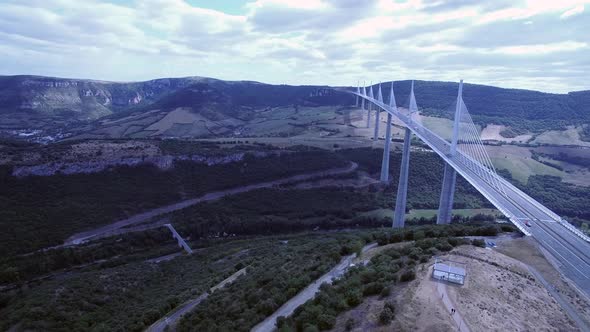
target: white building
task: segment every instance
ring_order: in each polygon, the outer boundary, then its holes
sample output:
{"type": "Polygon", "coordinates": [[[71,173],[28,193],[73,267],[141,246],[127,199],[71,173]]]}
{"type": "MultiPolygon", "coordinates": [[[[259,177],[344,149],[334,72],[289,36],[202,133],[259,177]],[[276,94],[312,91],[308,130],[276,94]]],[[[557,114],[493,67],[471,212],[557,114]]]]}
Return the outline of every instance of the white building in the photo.
{"type": "Polygon", "coordinates": [[[466,271],[464,267],[457,266],[462,264],[457,262],[449,261],[445,261],[443,262],[437,258],[434,265],[432,277],[439,280],[447,281],[463,285],[465,280],[466,275],[466,271]]]}

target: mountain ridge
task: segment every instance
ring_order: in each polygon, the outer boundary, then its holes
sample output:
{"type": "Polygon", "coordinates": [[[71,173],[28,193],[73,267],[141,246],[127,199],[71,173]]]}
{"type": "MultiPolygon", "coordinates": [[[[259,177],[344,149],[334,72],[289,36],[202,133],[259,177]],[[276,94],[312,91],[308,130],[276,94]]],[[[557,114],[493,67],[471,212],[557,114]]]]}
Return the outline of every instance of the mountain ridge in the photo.
{"type": "MultiPolygon", "coordinates": [[[[157,110],[172,111],[179,108],[188,108],[194,113],[206,113],[206,117],[219,121],[227,117],[253,116],[247,111],[256,108],[304,105],[309,106],[338,106],[351,105],[353,98],[341,92],[335,92],[330,86],[310,85],[276,85],[253,81],[226,81],[208,77],[194,76],[175,78],[159,78],[147,81],[123,82],[28,75],[0,75],[0,130],[38,129],[48,131],[82,126],[103,119],[117,119],[128,115],[157,110]]],[[[564,94],[558,94],[522,89],[509,89],[485,85],[465,83],[464,88],[464,99],[475,121],[482,124],[493,123],[509,126],[519,131],[534,131],[562,129],[570,125],[583,125],[590,122],[590,90],[575,91],[564,94]]],[[[453,116],[448,110],[456,99],[457,82],[421,81],[416,80],[415,91],[419,106],[424,114],[445,117],[453,116]]],[[[398,104],[403,107],[410,91],[410,80],[393,82],[398,104]]],[[[389,81],[383,85],[384,99],[389,100],[389,81]]]]}

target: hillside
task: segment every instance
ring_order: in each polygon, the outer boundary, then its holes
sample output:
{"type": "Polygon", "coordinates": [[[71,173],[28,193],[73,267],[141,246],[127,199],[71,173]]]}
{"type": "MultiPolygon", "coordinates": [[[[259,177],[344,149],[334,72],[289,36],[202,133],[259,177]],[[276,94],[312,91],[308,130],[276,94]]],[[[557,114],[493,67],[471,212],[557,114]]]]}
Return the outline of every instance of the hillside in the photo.
{"type": "MultiPolygon", "coordinates": [[[[140,82],[112,82],[32,76],[0,76],[0,129],[9,134],[25,136],[61,133],[81,138],[138,138],[150,136],[197,137],[215,137],[241,134],[245,125],[281,118],[283,122],[265,124],[274,129],[295,117],[299,107],[333,106],[331,110],[323,109],[333,114],[338,106],[351,105],[353,98],[323,86],[304,86],[272,85],[249,81],[225,81],[202,77],[166,78],[140,82]],[[156,124],[163,119],[166,124],[156,124]],[[289,108],[288,114],[280,113],[289,108]]],[[[464,99],[476,122],[482,125],[491,124],[503,125],[502,135],[506,137],[530,132],[538,134],[550,130],[564,130],[571,126],[577,127],[583,140],[588,136],[582,124],[590,122],[590,91],[573,92],[568,94],[552,94],[529,90],[507,89],[482,85],[464,84],[464,99]]],[[[452,105],[456,97],[457,82],[415,81],[415,90],[418,103],[423,115],[450,118],[452,105]]],[[[395,81],[394,86],[399,106],[406,104],[411,81],[395,81]]],[[[303,123],[292,121],[296,125],[307,125],[311,122],[324,120],[319,113],[317,118],[303,123]]],[[[389,99],[388,81],[384,85],[384,99],[389,99]]],[[[271,132],[284,134],[288,131],[278,129],[271,132]]]]}

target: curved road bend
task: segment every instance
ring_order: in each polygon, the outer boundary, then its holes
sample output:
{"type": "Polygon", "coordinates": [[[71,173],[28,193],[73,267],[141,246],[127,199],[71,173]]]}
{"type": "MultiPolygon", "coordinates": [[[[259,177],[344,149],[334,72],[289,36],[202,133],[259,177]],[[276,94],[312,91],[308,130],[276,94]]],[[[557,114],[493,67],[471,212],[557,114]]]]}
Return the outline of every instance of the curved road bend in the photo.
{"type": "Polygon", "coordinates": [[[208,193],[200,197],[186,200],[138,214],[126,219],[122,220],[88,231],[78,233],[71,236],[66,240],[62,246],[76,245],[93,238],[97,238],[121,228],[146,221],[156,216],[183,209],[190,206],[203,202],[216,200],[228,196],[262,188],[266,188],[291,182],[297,182],[320,177],[344,174],[353,172],[358,168],[358,164],[351,161],[349,166],[342,168],[337,168],[310,173],[297,175],[277,180],[253,184],[215,192],[208,193]]]}
{"type": "MultiPolygon", "coordinates": [[[[356,253],[348,256],[343,257],[337,265],[301,291],[296,295],[285,303],[271,315],[261,322],[252,328],[251,332],[270,332],[276,330],[276,321],[279,316],[289,317],[295,310],[298,307],[314,297],[323,283],[331,284],[333,280],[342,276],[348,269],[356,256],[356,253]]],[[[377,246],[374,242],[363,247],[362,252],[365,252],[377,246]]]]}

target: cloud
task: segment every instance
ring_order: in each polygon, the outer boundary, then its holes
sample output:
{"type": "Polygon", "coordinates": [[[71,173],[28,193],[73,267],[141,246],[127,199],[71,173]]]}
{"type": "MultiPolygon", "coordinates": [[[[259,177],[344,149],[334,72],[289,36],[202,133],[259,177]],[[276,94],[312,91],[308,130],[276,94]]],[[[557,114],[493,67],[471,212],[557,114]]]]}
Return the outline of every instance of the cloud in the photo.
{"type": "Polygon", "coordinates": [[[568,10],[561,15],[560,16],[561,19],[565,19],[571,16],[577,15],[583,13],[584,11],[584,5],[582,4],[580,5],[578,5],[569,10],[568,10]]]}
{"type": "Polygon", "coordinates": [[[214,9],[197,7],[184,0],[137,0],[107,2],[96,0],[77,2],[65,0],[4,0],[0,7],[0,74],[35,74],[117,80],[143,80],[157,77],[198,75],[230,79],[244,79],[293,84],[353,84],[358,80],[426,79],[457,80],[462,77],[468,82],[561,92],[588,89],[587,77],[590,54],[590,14],[583,10],[590,0],[571,0],[549,1],[528,0],[483,2],[472,0],[413,0],[403,1],[381,0],[360,1],[354,0],[253,0],[244,2],[241,12],[230,14],[214,9]]]}

